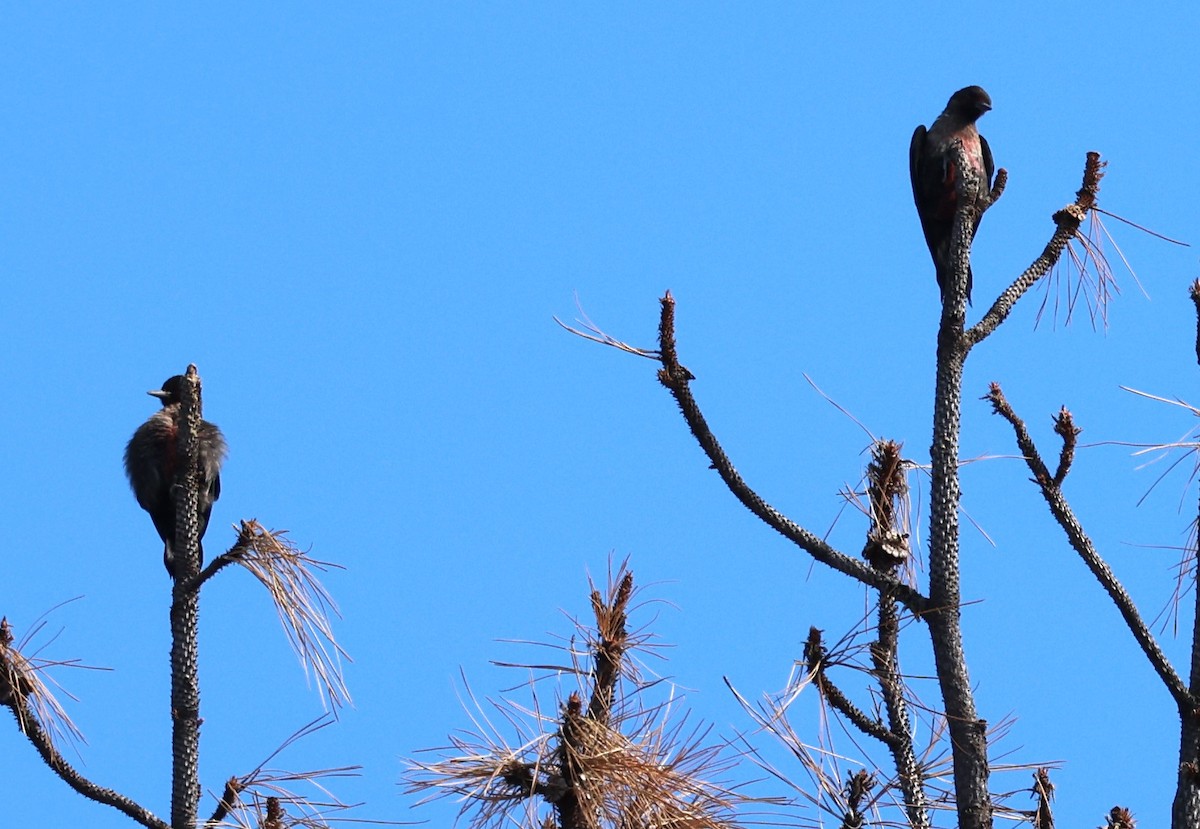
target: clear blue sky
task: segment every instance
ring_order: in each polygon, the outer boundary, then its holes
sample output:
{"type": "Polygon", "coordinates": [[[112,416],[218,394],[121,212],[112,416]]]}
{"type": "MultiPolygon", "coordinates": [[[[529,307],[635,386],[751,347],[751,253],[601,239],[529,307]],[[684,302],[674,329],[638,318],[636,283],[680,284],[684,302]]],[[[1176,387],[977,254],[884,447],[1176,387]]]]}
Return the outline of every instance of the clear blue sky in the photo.
{"type": "MultiPolygon", "coordinates": [[[[867,437],[806,385],[805,372],[876,434],[904,441],[910,458],[928,458],[937,290],[908,189],[906,151],[913,126],[932,120],[957,87],[983,84],[996,105],[980,124],[1011,184],[984,222],[975,248],[975,316],[1040,251],[1092,148],[1110,160],[1101,203],[1158,231],[1197,242],[1197,11],[1021,3],[895,11],[810,4],[218,4],[199,8],[129,3],[115,6],[7,5],[0,28],[0,264],[3,274],[0,434],[5,435],[0,610],[21,634],[48,607],[84,596],[52,614],[45,656],[111,667],[112,673],[59,671],[73,717],[86,734],[85,773],[168,813],[167,582],[157,538],[121,475],[123,443],[156,404],[143,393],[195,361],[205,381],[206,415],[222,427],[232,448],[206,546],[227,547],[236,519],[255,517],[347,569],[326,579],[346,618],[338,627],[356,708],[278,762],[296,768],[362,763],[365,776],[337,790],[370,817],[449,823],[451,805],[412,811],[397,785],[403,757],[470,723],[456,695],[460,666],[482,696],[520,682],[486,663],[519,655],[500,641],[569,632],[561,610],[586,613],[586,575],[625,555],[659,607],[658,633],[675,646],[662,670],[687,689],[693,712],[727,736],[752,728],[721,682],[725,675],[748,697],[782,688],[810,623],[838,637],[862,614],[862,591],[822,571],[747,514],[719,484],[654,375],[654,365],[568,337],[550,317],[574,317],[574,293],[606,331],[652,347],[661,293],[676,294],[680,348],[712,425],[750,484],[795,519],[823,533],[839,514],[838,488],[859,481],[867,437]]],[[[1115,802],[1132,808],[1145,827],[1167,822],[1178,735],[1170,700],[1040,502],[1022,463],[995,459],[964,471],[965,507],[996,544],[967,529],[963,544],[966,644],[984,718],[1016,717],[1009,762],[1058,761],[1058,823],[1095,826],[1115,802]]],[[[1119,383],[1197,401],[1193,310],[1185,295],[1198,255],[1113,225],[1151,300],[1124,274],[1107,331],[1034,322],[1037,294],[968,363],[963,456],[1014,453],[1010,431],[977,400],[996,379],[1051,453],[1050,414],[1069,404],[1089,440],[1173,441],[1194,428],[1190,414],[1121,393],[1119,383]]],[[[250,769],[319,710],[259,588],[231,571],[205,590],[202,618],[203,780],[209,789],[250,769]]],[[[1167,602],[1196,497],[1181,470],[1135,507],[1162,467],[1141,471],[1123,447],[1082,451],[1066,488],[1086,526],[1151,617],[1167,602]]],[[[0,797],[11,825],[121,827],[125,819],[66,790],[11,727],[0,745],[0,797]]],[[[847,511],[830,536],[848,552],[861,549],[864,521],[847,511]]],[[[1167,634],[1163,643],[1183,671],[1188,643],[1167,634]]],[[[915,628],[905,649],[917,667],[927,638],[915,628]]],[[[1028,786],[1025,772],[996,781],[1002,789],[1028,786]]]]}

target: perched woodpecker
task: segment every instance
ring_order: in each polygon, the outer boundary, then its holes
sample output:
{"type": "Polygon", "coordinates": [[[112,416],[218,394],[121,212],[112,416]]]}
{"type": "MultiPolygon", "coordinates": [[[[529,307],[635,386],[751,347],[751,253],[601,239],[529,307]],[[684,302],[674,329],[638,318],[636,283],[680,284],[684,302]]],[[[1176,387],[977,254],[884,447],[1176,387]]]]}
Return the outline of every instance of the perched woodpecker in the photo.
{"type": "MultiPolygon", "coordinates": [[[[943,111],[927,130],[923,125],[915,129],[910,144],[910,176],[915,204],[935,267],[937,280],[944,303],[947,281],[952,275],[950,244],[958,201],[957,181],[961,177],[969,177],[978,181],[980,198],[986,198],[990,192],[994,169],[994,163],[989,144],[977,131],[976,120],[993,107],[989,96],[980,86],[970,86],[954,92],[943,111]],[[954,144],[959,144],[969,169],[957,170],[952,151],[954,144]]],[[[972,275],[968,267],[967,282],[967,300],[971,297],[972,275]]],[[[978,229],[981,213],[975,217],[974,230],[978,229]]]]}
{"type": "MultiPolygon", "coordinates": [[[[176,527],[176,509],[172,489],[175,478],[178,453],[178,425],[185,377],[177,374],[164,382],[160,390],[152,390],[147,393],[160,399],[162,407],[137,429],[127,445],[124,458],[125,471],[139,505],[148,512],[164,544],[164,565],[173,579],[176,575],[173,550],[176,527]]],[[[220,496],[220,469],[227,451],[226,441],[217,425],[202,420],[199,431],[198,459],[201,476],[198,500],[199,538],[204,536],[214,503],[220,496]]],[[[203,560],[202,546],[199,557],[203,560]]]]}

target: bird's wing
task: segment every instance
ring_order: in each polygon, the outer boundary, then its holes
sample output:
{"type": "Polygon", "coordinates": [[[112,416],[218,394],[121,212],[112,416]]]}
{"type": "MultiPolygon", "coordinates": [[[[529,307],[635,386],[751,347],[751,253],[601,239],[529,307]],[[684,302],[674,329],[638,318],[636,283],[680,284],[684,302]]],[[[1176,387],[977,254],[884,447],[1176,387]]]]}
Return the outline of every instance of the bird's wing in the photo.
{"type": "Polygon", "coordinates": [[[921,195],[919,183],[921,179],[920,170],[927,131],[925,125],[918,125],[914,131],[910,144],[909,156],[910,168],[910,178],[913,192],[914,200],[919,212],[921,208],[921,195]]]}
{"type": "Polygon", "coordinates": [[[980,134],[979,138],[981,149],[981,154],[984,167],[986,173],[987,187],[991,189],[995,168],[993,157],[988,143],[984,137],[980,134]]]}
{"type": "Polygon", "coordinates": [[[937,227],[937,221],[933,216],[935,206],[930,204],[930,198],[928,193],[929,163],[926,152],[927,131],[925,126],[919,125],[914,131],[910,146],[910,175],[915,205],[927,245],[936,262],[939,231],[937,227]]]}
{"type": "Polygon", "coordinates": [[[152,462],[147,462],[138,448],[144,446],[145,440],[140,440],[139,436],[143,435],[146,428],[144,423],[137,431],[127,445],[124,457],[124,468],[132,490],[140,507],[151,512],[157,505],[158,493],[161,486],[161,478],[158,466],[152,462]],[[134,469],[139,471],[138,480],[135,484],[134,469]]]}

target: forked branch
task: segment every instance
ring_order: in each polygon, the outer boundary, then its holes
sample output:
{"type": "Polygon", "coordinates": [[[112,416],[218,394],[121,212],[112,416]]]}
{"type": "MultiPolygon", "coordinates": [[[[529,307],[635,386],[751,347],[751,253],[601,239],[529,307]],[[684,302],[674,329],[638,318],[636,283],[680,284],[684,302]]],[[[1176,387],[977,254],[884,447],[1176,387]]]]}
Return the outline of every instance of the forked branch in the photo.
{"type": "MultiPolygon", "coordinates": [[[[1018,446],[1053,516],[1066,535],[1069,542],[1111,598],[1140,647],[1171,695],[1183,717],[1190,717],[1196,706],[1196,701],[1159,646],[1128,593],[1099,553],[1075,516],[1061,489],[1061,475],[1065,477],[1065,468],[1070,463],[1060,460],[1059,473],[1051,476],[1026,426],[1005,398],[998,383],[992,383],[986,399],[992,404],[994,413],[1004,418],[1013,428],[1018,446]]],[[[1077,431],[1069,412],[1064,409],[1055,418],[1055,430],[1064,438],[1064,455],[1068,441],[1072,441],[1077,431]]]]}
{"type": "Polygon", "coordinates": [[[1100,182],[1103,177],[1105,164],[1097,152],[1089,152],[1086,159],[1082,185],[1077,192],[1075,201],[1055,213],[1053,218],[1056,228],[1044,250],[1016,280],[1002,292],[982,319],[965,333],[967,348],[973,347],[995,331],[1011,312],[1017,302],[1037,281],[1048,273],[1059,260],[1068,243],[1080,235],[1080,227],[1097,204],[1100,182]]]}
{"type": "Polygon", "coordinates": [[[821,631],[815,627],[810,627],[809,635],[804,647],[804,663],[814,685],[825,700],[854,727],[864,734],[877,740],[890,748],[897,748],[900,738],[894,734],[879,720],[870,716],[851,701],[827,675],[826,668],[826,650],[822,640],[821,631]]]}

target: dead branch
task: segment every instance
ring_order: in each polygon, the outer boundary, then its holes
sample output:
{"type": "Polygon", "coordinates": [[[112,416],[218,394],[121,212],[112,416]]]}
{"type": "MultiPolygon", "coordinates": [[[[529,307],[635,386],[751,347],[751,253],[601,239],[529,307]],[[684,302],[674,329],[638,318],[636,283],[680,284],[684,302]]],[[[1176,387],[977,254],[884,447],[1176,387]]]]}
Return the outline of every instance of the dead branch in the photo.
{"type": "Polygon", "coordinates": [[[1189,295],[1196,308],[1198,321],[1197,329],[1196,348],[1197,361],[1200,363],[1200,279],[1196,279],[1191,285],[1189,289],[1189,295]]]}
{"type": "Polygon", "coordinates": [[[1106,823],[1104,829],[1136,829],[1136,824],[1131,811],[1122,807],[1113,807],[1110,812],[1106,817],[1106,823]]]}
{"type": "MultiPolygon", "coordinates": [[[[1051,512],[1073,547],[1111,598],[1143,652],[1175,701],[1182,716],[1190,717],[1196,706],[1196,701],[1166,657],[1142,618],[1132,599],[1106,562],[1100,555],[1076,518],[1059,485],[1049,473],[1024,423],[1016,414],[1004,396],[998,384],[992,383],[986,399],[992,404],[994,413],[999,415],[1012,425],[1018,445],[1051,512]]],[[[1073,421],[1067,420],[1062,428],[1061,434],[1074,431],[1073,421]]],[[[1064,423],[1061,413],[1057,423],[1064,423]]]]}
{"type": "Polygon", "coordinates": [[[676,350],[674,323],[675,302],[669,290],[661,300],[660,339],[661,368],[658,373],[659,380],[674,397],[692,433],[727,486],[743,505],[764,522],[820,562],[866,585],[893,593],[914,615],[921,616],[928,608],[928,600],[912,587],[867,566],[862,562],[839,551],[814,534],[788,519],[750,488],[734,467],[710,429],[690,389],[689,383],[695,376],[679,362],[676,350]]]}
{"type": "Polygon", "coordinates": [[[1062,439],[1062,446],[1060,452],[1059,463],[1053,478],[1053,485],[1060,489],[1072,464],[1077,443],[1077,436],[1083,430],[1075,426],[1070,412],[1064,405],[1054,420],[1054,430],[1062,439]]]}
{"type": "Polygon", "coordinates": [[[1055,213],[1053,218],[1056,228],[1044,250],[1014,282],[1002,292],[982,319],[965,333],[965,344],[968,349],[979,343],[996,330],[1011,312],[1017,302],[1035,283],[1049,272],[1058,261],[1069,241],[1079,236],[1081,226],[1090,211],[1096,206],[1100,182],[1105,164],[1097,152],[1088,152],[1081,187],[1077,192],[1075,201],[1055,213]]]}
{"type": "Polygon", "coordinates": [[[1050,805],[1053,799],[1054,791],[1054,786],[1049,777],[1049,768],[1039,768],[1034,775],[1034,784],[1031,791],[1038,802],[1031,821],[1033,829],[1054,829],[1054,820],[1050,805]]]}
{"type": "Polygon", "coordinates": [[[875,777],[864,769],[848,775],[844,789],[847,807],[842,820],[841,829],[863,829],[867,824],[866,810],[870,801],[869,796],[877,783],[875,777]]]}
{"type": "MultiPolygon", "coordinates": [[[[911,720],[908,711],[905,685],[898,658],[899,618],[897,603],[890,593],[880,592],[877,613],[878,640],[870,646],[874,672],[879,685],[888,719],[887,730],[892,739],[886,742],[894,761],[898,780],[903,796],[910,829],[929,829],[930,817],[924,786],[924,773],[915,753],[911,720]]],[[[872,448],[872,460],[867,470],[871,525],[868,535],[868,548],[873,554],[864,553],[873,568],[898,577],[902,567],[909,564],[908,533],[901,520],[909,493],[900,444],[894,441],[877,441],[872,448]]]]}
{"type": "Polygon", "coordinates": [[[173,487],[176,516],[176,533],[174,541],[175,576],[170,609],[171,650],[170,654],[171,676],[170,696],[172,732],[171,823],[173,827],[192,826],[196,821],[199,802],[199,749],[200,707],[198,661],[198,634],[199,594],[190,587],[199,571],[200,539],[198,498],[201,476],[199,470],[199,432],[202,421],[201,381],[196,366],[189,363],[182,384],[181,405],[177,414],[178,458],[173,487]]]}
{"type": "Polygon", "coordinates": [[[9,709],[14,715],[18,728],[27,738],[49,768],[76,792],[96,802],[112,807],[148,829],[169,829],[168,824],[131,799],[112,790],[98,785],[86,778],[66,760],[58,750],[37,711],[62,710],[39,677],[32,663],[13,647],[13,637],[6,619],[0,619],[0,705],[9,709]]]}
{"type": "Polygon", "coordinates": [[[804,664],[814,684],[823,698],[854,727],[867,736],[872,737],[892,749],[896,746],[899,738],[885,727],[882,722],[869,716],[851,701],[826,674],[825,648],[821,640],[821,631],[815,627],[810,627],[809,635],[804,647],[804,664]]]}
{"type": "MultiPolygon", "coordinates": [[[[992,825],[993,809],[988,793],[990,775],[985,722],[978,715],[966,663],[961,626],[960,543],[959,512],[962,500],[959,473],[959,450],[961,434],[963,372],[970,345],[964,333],[967,282],[970,271],[970,253],[974,226],[978,220],[978,199],[966,191],[979,183],[973,177],[961,176],[954,182],[958,194],[950,250],[954,276],[944,298],[937,339],[931,466],[928,595],[931,608],[925,618],[929,631],[936,673],[950,736],[953,767],[954,797],[962,829],[986,829],[992,825]]],[[[962,145],[951,146],[959,169],[969,168],[962,145]]]]}
{"type": "Polygon", "coordinates": [[[590,591],[596,630],[581,635],[587,642],[587,659],[582,658],[584,649],[568,643],[569,660],[557,670],[578,682],[582,692],[573,691],[554,717],[542,714],[539,707],[492,703],[521,735],[521,744],[513,745],[500,736],[485,715],[475,717],[478,731],[463,737],[451,735],[451,744],[435,762],[409,761],[407,791],[426,791],[431,799],[455,795],[463,799],[461,814],[470,814],[470,825],[479,829],[511,824],[545,825],[537,806],[551,806],[559,829],[626,829],[633,826],[677,826],[692,829],[721,829],[732,826],[734,808],[748,800],[712,778],[730,768],[724,744],[708,745],[708,728],[685,730],[686,718],[672,717],[669,703],[646,705],[641,695],[658,682],[641,684],[622,694],[622,679],[635,684],[629,664],[631,649],[643,646],[648,635],[628,631],[628,609],[636,592],[630,570],[623,564],[611,573],[606,589],[590,591]]]}

